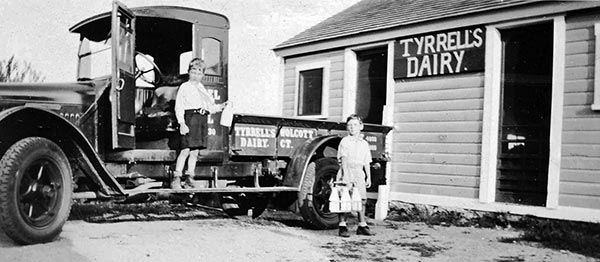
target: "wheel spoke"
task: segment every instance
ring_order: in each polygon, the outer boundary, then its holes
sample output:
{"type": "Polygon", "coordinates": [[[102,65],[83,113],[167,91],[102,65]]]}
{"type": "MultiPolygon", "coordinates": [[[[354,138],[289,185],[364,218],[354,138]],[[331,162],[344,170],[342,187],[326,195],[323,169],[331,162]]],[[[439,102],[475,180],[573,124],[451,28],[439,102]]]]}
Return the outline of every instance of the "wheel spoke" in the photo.
{"type": "Polygon", "coordinates": [[[44,165],[40,165],[39,172],[38,170],[37,179],[35,180],[39,181],[42,175],[44,169],[44,165]]]}
{"type": "Polygon", "coordinates": [[[31,203],[29,203],[28,216],[31,217],[33,212],[33,204],[31,203]]]}

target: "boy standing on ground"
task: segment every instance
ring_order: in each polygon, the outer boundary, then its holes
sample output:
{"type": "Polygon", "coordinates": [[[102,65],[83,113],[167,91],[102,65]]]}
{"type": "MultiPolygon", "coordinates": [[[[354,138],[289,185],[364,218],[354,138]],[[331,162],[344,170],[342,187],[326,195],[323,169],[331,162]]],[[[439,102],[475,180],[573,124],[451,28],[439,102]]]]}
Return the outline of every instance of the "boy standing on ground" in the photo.
{"type": "MultiPolygon", "coordinates": [[[[355,190],[359,190],[362,201],[362,207],[358,214],[359,224],[357,230],[357,235],[363,235],[370,236],[375,234],[370,232],[366,222],[365,212],[366,200],[366,188],[371,187],[371,182],[370,163],[372,158],[368,143],[362,138],[361,133],[364,126],[360,116],[354,114],[347,117],[347,128],[349,135],[343,138],[339,145],[337,158],[341,163],[341,170],[336,177],[336,181],[340,181],[349,185],[354,184],[355,190]]],[[[347,213],[339,213],[339,235],[343,237],[349,237],[346,221],[347,213]]]]}
{"type": "Polygon", "coordinates": [[[215,104],[213,98],[201,83],[206,67],[205,63],[200,58],[193,58],[188,67],[189,81],[182,84],[177,93],[175,104],[175,112],[177,120],[180,126],[181,142],[180,152],[177,158],[175,171],[171,186],[172,189],[181,189],[181,179],[186,160],[188,165],[187,174],[185,181],[185,185],[189,187],[195,187],[194,174],[198,154],[199,150],[206,148],[208,132],[207,121],[209,114],[222,111],[227,103],[219,104],[215,104]]]}

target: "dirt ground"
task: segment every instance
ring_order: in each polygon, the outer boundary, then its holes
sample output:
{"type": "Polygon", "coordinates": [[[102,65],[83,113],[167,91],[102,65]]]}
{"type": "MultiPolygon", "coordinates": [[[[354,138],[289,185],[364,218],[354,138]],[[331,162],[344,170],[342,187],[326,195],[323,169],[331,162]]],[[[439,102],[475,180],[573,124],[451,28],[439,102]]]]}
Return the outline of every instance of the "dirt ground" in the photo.
{"type": "MultiPolygon", "coordinates": [[[[75,219],[67,222],[61,235],[55,242],[26,246],[17,246],[4,234],[0,232],[0,262],[9,261],[124,261],[180,261],[392,261],[600,261],[595,259],[570,252],[545,248],[533,243],[514,241],[519,235],[518,231],[507,229],[486,229],[467,227],[428,226],[422,223],[415,223],[371,220],[371,227],[378,235],[371,237],[353,235],[349,238],[339,238],[336,230],[317,231],[303,228],[301,218],[290,212],[268,211],[256,220],[245,216],[230,218],[211,210],[192,208],[170,214],[154,214],[150,212],[143,215],[119,214],[90,215],[85,220],[112,223],[94,223],[75,219]]],[[[354,234],[355,223],[350,228],[354,234]]]]}

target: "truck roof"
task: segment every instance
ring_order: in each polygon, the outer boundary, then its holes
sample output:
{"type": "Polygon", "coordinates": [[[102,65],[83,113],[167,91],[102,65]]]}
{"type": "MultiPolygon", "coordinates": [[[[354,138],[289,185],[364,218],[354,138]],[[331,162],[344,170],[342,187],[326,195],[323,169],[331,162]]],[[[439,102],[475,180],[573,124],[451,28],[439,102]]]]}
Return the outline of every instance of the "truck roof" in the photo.
{"type": "MultiPolygon", "coordinates": [[[[134,13],[135,16],[142,17],[146,17],[165,18],[185,21],[196,24],[200,24],[213,27],[222,28],[229,28],[229,21],[226,16],[212,12],[198,9],[176,6],[144,6],[129,9],[134,13]]],[[[78,33],[86,35],[93,34],[93,32],[100,28],[110,28],[110,20],[111,12],[106,12],[88,18],[81,21],[70,28],[69,31],[74,33],[78,33]]]]}

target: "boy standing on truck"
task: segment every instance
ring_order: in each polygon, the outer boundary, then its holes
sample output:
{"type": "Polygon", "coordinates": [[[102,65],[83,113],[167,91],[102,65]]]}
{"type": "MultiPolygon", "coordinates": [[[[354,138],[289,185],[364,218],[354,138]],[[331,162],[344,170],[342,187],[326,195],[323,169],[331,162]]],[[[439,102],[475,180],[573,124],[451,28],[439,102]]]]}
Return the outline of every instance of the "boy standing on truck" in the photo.
{"type": "MultiPolygon", "coordinates": [[[[361,133],[364,126],[361,117],[355,114],[351,114],[347,119],[347,128],[349,135],[343,138],[339,145],[337,158],[341,163],[341,170],[336,177],[336,181],[340,181],[349,185],[354,184],[354,190],[359,190],[362,201],[362,207],[358,214],[359,223],[357,230],[357,235],[364,235],[369,236],[374,235],[367,226],[365,214],[366,196],[366,188],[371,187],[371,182],[370,163],[372,158],[368,143],[362,138],[361,133]]],[[[346,221],[347,213],[339,213],[339,235],[343,237],[349,237],[350,235],[348,231],[346,221]]]]}
{"type": "Polygon", "coordinates": [[[227,103],[215,104],[213,98],[205,88],[201,82],[206,68],[204,61],[198,58],[195,58],[190,61],[188,70],[189,80],[181,85],[176,96],[175,107],[176,118],[180,126],[181,141],[180,152],[177,158],[175,171],[171,186],[172,189],[181,189],[181,182],[182,174],[186,161],[188,165],[185,185],[192,188],[195,187],[194,175],[199,149],[205,149],[208,135],[207,120],[209,114],[222,111],[227,103]]]}

